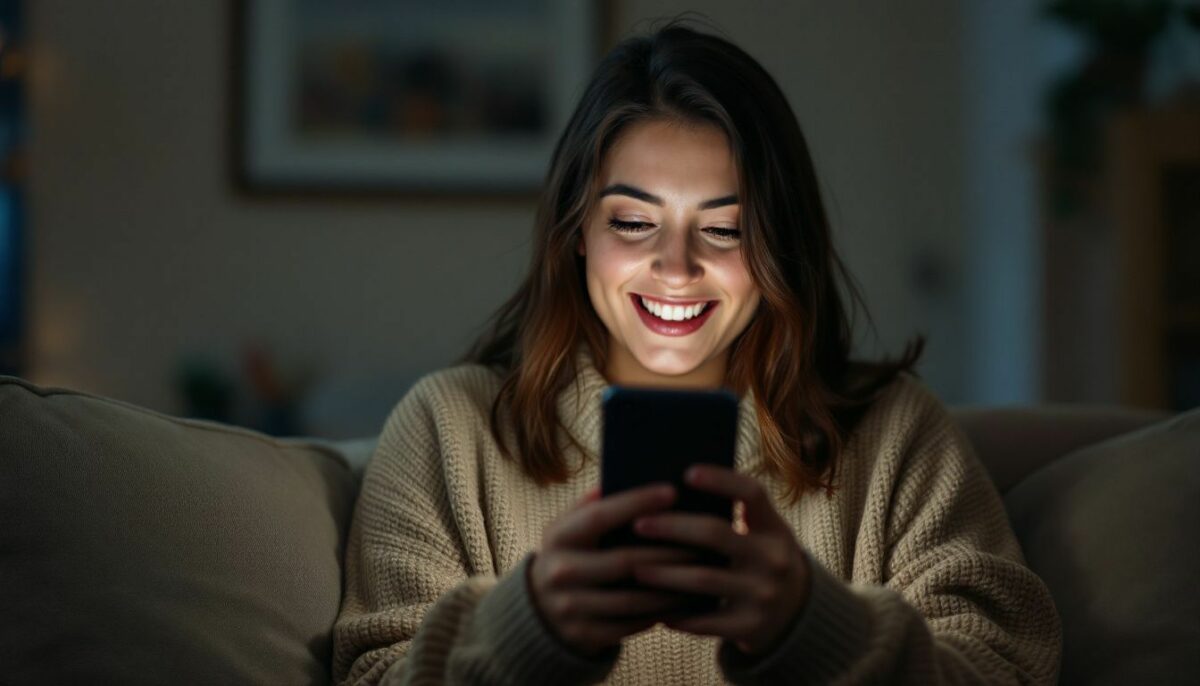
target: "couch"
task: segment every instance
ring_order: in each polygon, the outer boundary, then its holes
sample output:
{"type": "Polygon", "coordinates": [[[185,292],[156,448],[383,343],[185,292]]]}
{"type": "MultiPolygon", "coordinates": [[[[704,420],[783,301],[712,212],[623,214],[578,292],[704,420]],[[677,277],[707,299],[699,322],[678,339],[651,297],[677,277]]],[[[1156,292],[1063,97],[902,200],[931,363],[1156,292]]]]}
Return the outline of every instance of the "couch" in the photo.
{"type": "MultiPolygon", "coordinates": [[[[340,603],[342,556],[360,474],[372,451],[373,439],[347,442],[276,438],[218,423],[172,417],[116,400],[0,376],[0,682],[7,684],[138,683],[324,683],[330,678],[331,630],[340,603]]],[[[1064,623],[1063,684],[1200,683],[1200,549],[1192,538],[1200,520],[1200,410],[1173,415],[1117,407],[954,408],[952,410],[997,483],[1030,565],[1049,584],[1064,623]]]]}

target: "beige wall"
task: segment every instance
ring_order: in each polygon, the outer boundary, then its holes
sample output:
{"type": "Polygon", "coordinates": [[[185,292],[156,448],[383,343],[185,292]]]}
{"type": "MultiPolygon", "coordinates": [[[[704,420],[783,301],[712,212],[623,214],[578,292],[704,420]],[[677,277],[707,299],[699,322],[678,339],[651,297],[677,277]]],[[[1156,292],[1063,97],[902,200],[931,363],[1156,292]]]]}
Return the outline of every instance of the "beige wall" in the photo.
{"type": "MultiPolygon", "coordinates": [[[[514,284],[525,265],[532,206],[522,202],[265,202],[236,196],[227,177],[226,123],[228,3],[119,0],[104,3],[40,0],[29,7],[35,70],[32,76],[30,379],[100,392],[168,411],[177,410],[169,379],[181,354],[200,351],[231,361],[245,340],[264,340],[286,357],[318,361],[330,381],[384,375],[411,376],[446,364],[458,355],[514,284]]],[[[915,3],[768,2],[624,2],[616,6],[617,27],[691,8],[703,11],[776,74],[808,134],[848,261],[863,285],[885,347],[891,350],[918,328],[934,335],[925,372],[934,388],[953,398],[961,381],[957,307],[948,296],[921,296],[909,284],[913,246],[934,245],[952,274],[960,266],[962,224],[957,11],[948,1],[915,3]]]]}

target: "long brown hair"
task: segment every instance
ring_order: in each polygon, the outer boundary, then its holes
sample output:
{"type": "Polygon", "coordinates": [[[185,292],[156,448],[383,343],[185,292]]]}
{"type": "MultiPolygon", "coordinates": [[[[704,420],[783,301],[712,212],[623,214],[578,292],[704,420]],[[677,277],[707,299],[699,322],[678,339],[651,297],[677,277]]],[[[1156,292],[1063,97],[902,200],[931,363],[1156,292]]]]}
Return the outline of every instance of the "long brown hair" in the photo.
{"type": "Polygon", "coordinates": [[[577,375],[574,352],[586,343],[599,370],[606,369],[609,334],[594,311],[586,291],[583,259],[574,249],[594,203],[594,178],[607,151],[629,124],[659,117],[715,125],[726,133],[738,166],[743,258],[762,298],[751,324],[732,345],[726,383],[737,393],[753,391],[760,430],[764,472],[785,481],[792,501],[811,488],[832,492],[838,457],[849,434],[872,400],[902,371],[910,371],[923,350],[923,337],[914,339],[899,359],[868,363],[851,361],[852,329],[839,284],[865,313],[862,298],[832,245],[829,224],[806,142],[784,95],[770,75],[748,54],[724,39],[673,22],[647,36],[631,38],[617,45],[600,63],[555,148],[536,215],[531,266],[519,289],[500,309],[464,359],[496,368],[505,378],[491,412],[491,430],[502,451],[539,484],[565,481],[571,473],[559,447],[558,395],[577,375]],[[500,431],[502,413],[515,431],[515,446],[508,446],[500,431]]]}

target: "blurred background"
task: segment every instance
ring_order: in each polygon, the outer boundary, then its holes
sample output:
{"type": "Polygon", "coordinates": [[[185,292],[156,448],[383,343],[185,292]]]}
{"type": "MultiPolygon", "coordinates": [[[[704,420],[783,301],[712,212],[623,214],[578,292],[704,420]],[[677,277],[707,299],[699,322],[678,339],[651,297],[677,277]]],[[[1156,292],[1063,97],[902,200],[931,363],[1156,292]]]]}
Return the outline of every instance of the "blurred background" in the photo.
{"type": "Polygon", "coordinates": [[[0,373],[110,396],[174,414],[214,418],[277,433],[345,438],[373,434],[415,378],[456,361],[526,270],[536,187],[554,139],[598,55],[617,40],[684,11],[697,11],[765,65],[785,91],[810,142],[840,249],[865,296],[875,327],[859,327],[861,355],[895,354],[918,332],[930,339],[919,372],[951,404],[1105,403],[1183,409],[1200,404],[1200,12],[1195,1],[980,0],[721,2],[714,0],[343,2],[268,0],[210,2],[3,0],[0,11],[0,373]]]}

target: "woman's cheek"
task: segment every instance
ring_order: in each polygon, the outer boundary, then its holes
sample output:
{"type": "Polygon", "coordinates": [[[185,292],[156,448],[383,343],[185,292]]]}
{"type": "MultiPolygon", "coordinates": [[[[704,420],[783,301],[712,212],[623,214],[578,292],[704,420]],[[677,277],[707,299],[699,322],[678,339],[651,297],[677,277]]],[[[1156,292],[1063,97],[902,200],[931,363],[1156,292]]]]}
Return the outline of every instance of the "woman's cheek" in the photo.
{"type": "Polygon", "coordinates": [[[597,247],[597,270],[605,275],[606,281],[619,280],[630,276],[636,272],[640,264],[645,259],[644,250],[639,244],[614,239],[609,241],[602,241],[597,247]]]}

